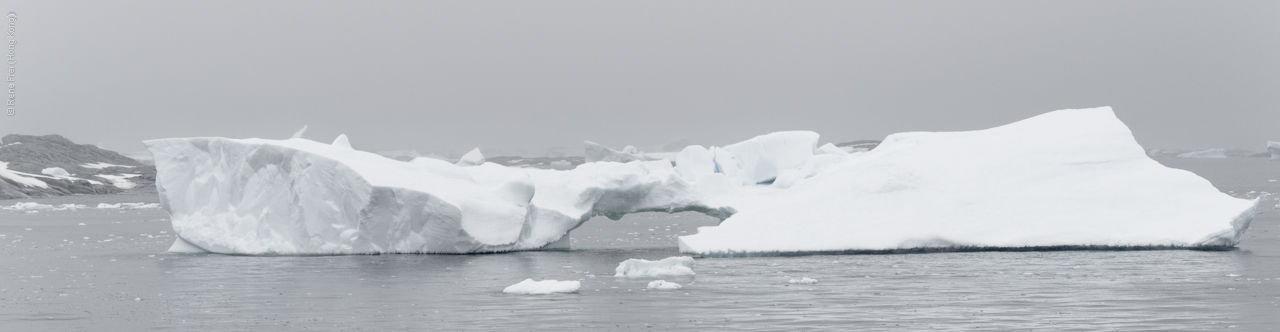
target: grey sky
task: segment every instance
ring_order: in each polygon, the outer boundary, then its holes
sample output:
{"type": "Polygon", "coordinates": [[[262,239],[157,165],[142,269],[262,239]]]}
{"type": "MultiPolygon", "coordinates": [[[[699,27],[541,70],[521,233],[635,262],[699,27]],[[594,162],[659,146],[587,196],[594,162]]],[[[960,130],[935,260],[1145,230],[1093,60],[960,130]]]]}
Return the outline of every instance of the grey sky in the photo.
{"type": "Polygon", "coordinates": [[[1280,140],[1280,1],[935,1],[817,2],[692,1],[328,2],[4,1],[0,11],[17,13],[17,116],[0,116],[0,134],[62,134],[74,140],[123,151],[141,150],[140,141],[153,138],[203,136],[286,138],[304,124],[311,125],[310,137],[324,142],[346,132],[356,148],[371,151],[401,149],[463,151],[475,146],[520,149],[536,154],[555,145],[576,148],[586,139],[609,145],[658,145],[683,137],[697,144],[721,145],[774,131],[803,129],[820,132],[824,142],[880,138],[894,132],[984,129],[1056,109],[1112,105],[1146,147],[1261,147],[1266,139],[1280,140]]]}

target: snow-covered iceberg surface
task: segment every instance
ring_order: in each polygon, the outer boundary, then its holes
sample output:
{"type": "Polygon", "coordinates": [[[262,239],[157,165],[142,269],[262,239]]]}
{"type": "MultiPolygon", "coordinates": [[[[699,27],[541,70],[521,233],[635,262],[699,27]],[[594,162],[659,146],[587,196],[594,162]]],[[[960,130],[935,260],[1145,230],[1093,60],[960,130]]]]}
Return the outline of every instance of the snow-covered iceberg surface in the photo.
{"type": "Polygon", "coordinates": [[[1226,154],[1225,149],[1210,149],[1206,150],[1203,150],[1184,153],[1176,155],[1179,158],[1227,158],[1226,154]]]}
{"type": "Polygon", "coordinates": [[[1270,152],[1271,156],[1270,160],[1275,161],[1280,161],[1280,142],[1268,141],[1267,144],[1267,150],[1270,152]]]}
{"type": "Polygon", "coordinates": [[[1055,111],[997,128],[964,132],[920,132],[893,134],[873,151],[852,155],[813,177],[795,182],[789,190],[758,206],[742,209],[716,227],[701,227],[697,234],[679,238],[682,253],[709,255],[741,255],[798,252],[829,252],[944,247],[1206,246],[1232,246],[1238,243],[1253,217],[1257,200],[1236,199],[1220,192],[1206,180],[1187,171],[1167,168],[1147,157],[1126,126],[1117,119],[1110,108],[1055,111]]]}
{"type": "Polygon", "coordinates": [[[723,147],[689,146],[669,159],[649,160],[633,148],[624,151],[598,150],[601,159],[619,160],[591,162],[566,170],[508,167],[485,161],[479,151],[457,164],[429,158],[400,161],[353,149],[345,134],[329,145],[301,138],[282,140],[209,138],[160,139],[145,142],[155,159],[161,205],[169,212],[182,249],[237,254],[474,253],[567,247],[569,232],[595,215],[617,219],[627,213],[696,211],[724,219],[722,224],[679,239],[682,252],[705,255],[736,255],[945,247],[1164,246],[1234,246],[1252,219],[1255,202],[1228,197],[1191,172],[1166,168],[1148,158],[1110,108],[1056,111],[1001,127],[971,132],[894,134],[870,152],[850,153],[832,144],[818,146],[819,134],[802,131],[772,133],[723,147]]]}

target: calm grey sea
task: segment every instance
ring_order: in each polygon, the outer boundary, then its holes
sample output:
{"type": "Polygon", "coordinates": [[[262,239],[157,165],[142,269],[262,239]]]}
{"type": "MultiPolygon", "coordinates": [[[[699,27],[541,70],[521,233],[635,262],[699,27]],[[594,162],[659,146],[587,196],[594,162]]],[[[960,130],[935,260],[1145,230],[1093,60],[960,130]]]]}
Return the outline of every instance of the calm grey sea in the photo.
{"type": "MultiPolygon", "coordinates": [[[[649,279],[612,278],[617,263],[630,258],[658,259],[678,255],[675,237],[717,221],[697,214],[639,214],[618,221],[596,218],[573,233],[575,250],[474,255],[407,255],[278,257],[172,254],[164,252],[174,240],[166,215],[161,210],[81,210],[38,213],[0,212],[0,331],[268,330],[272,331],[399,330],[530,330],[858,330],[863,331],[978,330],[1001,331],[1146,331],[1217,330],[1266,331],[1280,328],[1280,216],[1274,196],[1267,201],[1238,250],[994,252],[697,259],[694,277],[667,279],[686,286],[678,291],[645,291],[649,279]],[[507,295],[500,290],[526,278],[583,281],[580,293],[543,296],[507,295]],[[818,279],[817,285],[795,285],[786,281],[803,277],[818,279]]],[[[1233,196],[1250,198],[1280,191],[1280,164],[1263,158],[1195,159],[1158,159],[1167,165],[1196,172],[1233,196]]],[[[33,200],[45,204],[79,203],[156,202],[154,192],[33,200]]]]}

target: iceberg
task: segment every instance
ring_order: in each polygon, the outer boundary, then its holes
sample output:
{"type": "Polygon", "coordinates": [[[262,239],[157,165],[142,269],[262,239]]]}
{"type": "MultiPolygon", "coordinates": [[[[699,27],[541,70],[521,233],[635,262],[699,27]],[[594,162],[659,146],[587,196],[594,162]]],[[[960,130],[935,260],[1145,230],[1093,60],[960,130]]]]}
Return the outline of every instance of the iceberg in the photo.
{"type": "Polygon", "coordinates": [[[1275,161],[1280,161],[1280,142],[1268,141],[1267,144],[1267,150],[1270,152],[1271,156],[1270,160],[1275,161]]]}
{"type": "Polygon", "coordinates": [[[678,257],[671,257],[656,261],[652,261],[641,259],[629,259],[619,264],[615,271],[615,277],[660,277],[691,276],[696,274],[692,269],[694,265],[694,258],[687,256],[682,256],[678,257]]]}
{"type": "Polygon", "coordinates": [[[551,280],[535,281],[532,279],[527,279],[519,283],[506,287],[502,293],[513,294],[540,295],[558,293],[573,293],[578,291],[581,285],[580,281],[563,281],[551,280]]]}
{"type": "MultiPolygon", "coordinates": [[[[328,144],[301,138],[282,140],[203,137],[160,139],[144,142],[156,161],[160,205],[170,214],[178,249],[250,255],[409,253],[472,253],[567,248],[571,231],[596,215],[616,220],[629,213],[695,211],[722,219],[721,223],[678,239],[682,254],[724,256],[946,248],[1125,246],[1212,247],[1234,246],[1248,227],[1258,201],[1232,198],[1190,172],[1167,168],[1149,158],[1109,107],[1051,112],[1001,127],[965,132],[915,132],[890,135],[872,150],[850,153],[838,144],[817,145],[819,134],[805,131],[776,132],[722,147],[688,146],[671,159],[651,160],[632,147],[617,152],[587,141],[588,162],[566,170],[512,167],[485,161],[477,149],[457,164],[427,157],[401,161],[352,148],[345,134],[328,144]]],[[[619,276],[681,275],[649,268],[657,263],[692,275],[692,257],[657,261],[630,260],[619,265],[619,276]]]]}
{"type": "Polygon", "coordinates": [[[1195,151],[1179,154],[1176,156],[1179,158],[1227,158],[1226,154],[1225,149],[1209,149],[1207,150],[1203,150],[1195,151]]]}
{"type": "Polygon", "coordinates": [[[1188,171],[1168,168],[1149,158],[1109,107],[1051,112],[1000,127],[966,132],[915,132],[890,135],[874,150],[849,156],[815,176],[801,180],[768,202],[742,209],[717,226],[700,228],[697,234],[679,237],[680,252],[708,256],[764,255],[794,253],[882,251],[937,248],[999,248],[1152,247],[1220,247],[1236,245],[1251,222],[1259,200],[1237,199],[1218,191],[1208,181],[1188,171]]]}

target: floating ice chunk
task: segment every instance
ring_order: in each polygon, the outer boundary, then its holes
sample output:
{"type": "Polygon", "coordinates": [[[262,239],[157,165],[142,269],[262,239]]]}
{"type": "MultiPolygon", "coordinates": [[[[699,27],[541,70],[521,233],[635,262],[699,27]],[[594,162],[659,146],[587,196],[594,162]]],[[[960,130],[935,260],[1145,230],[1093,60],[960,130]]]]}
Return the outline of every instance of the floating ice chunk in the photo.
{"type": "Polygon", "coordinates": [[[1280,142],[1268,141],[1267,144],[1267,150],[1270,152],[1271,156],[1270,160],[1275,161],[1280,161],[1280,142]]]}
{"type": "Polygon", "coordinates": [[[119,203],[115,204],[99,203],[97,206],[98,209],[153,209],[160,208],[159,203],[119,203]]]}
{"type": "Polygon", "coordinates": [[[656,290],[674,290],[681,289],[683,285],[673,282],[668,282],[664,280],[656,280],[648,283],[647,289],[656,290]]]}
{"type": "Polygon", "coordinates": [[[790,279],[787,283],[794,284],[816,284],[819,280],[806,277],[803,277],[799,279],[790,279]]]}
{"type": "Polygon", "coordinates": [[[462,166],[474,166],[484,164],[485,159],[478,147],[473,149],[461,157],[461,158],[457,163],[457,165],[462,166]]]}
{"type": "Polygon", "coordinates": [[[21,211],[22,210],[50,210],[54,209],[54,206],[45,204],[41,204],[33,202],[18,202],[11,206],[0,206],[0,209],[9,210],[21,211]]]}
{"type": "Polygon", "coordinates": [[[303,138],[309,126],[305,125],[301,129],[294,133],[290,138],[291,139],[296,139],[303,138]]]}
{"type": "Polygon", "coordinates": [[[505,288],[502,293],[513,294],[520,294],[537,295],[559,293],[573,293],[578,291],[581,285],[580,281],[563,281],[551,280],[535,281],[532,279],[527,279],[523,281],[505,288]]]}
{"type": "Polygon", "coordinates": [[[615,270],[616,272],[615,277],[660,277],[687,276],[696,275],[693,270],[694,262],[693,258],[688,256],[668,257],[658,261],[652,261],[641,259],[629,259],[621,263],[615,270]]]}
{"type": "Polygon", "coordinates": [[[1177,155],[1178,158],[1228,158],[1225,154],[1225,149],[1210,149],[1206,150],[1203,150],[1184,153],[1177,155]]]}
{"type": "Polygon", "coordinates": [[[340,134],[330,145],[341,148],[350,149],[355,149],[351,145],[348,138],[345,134],[340,134]]]}
{"type": "Polygon", "coordinates": [[[57,178],[67,178],[72,176],[65,169],[58,167],[53,167],[49,168],[46,168],[41,171],[42,174],[48,175],[57,178]]]}

